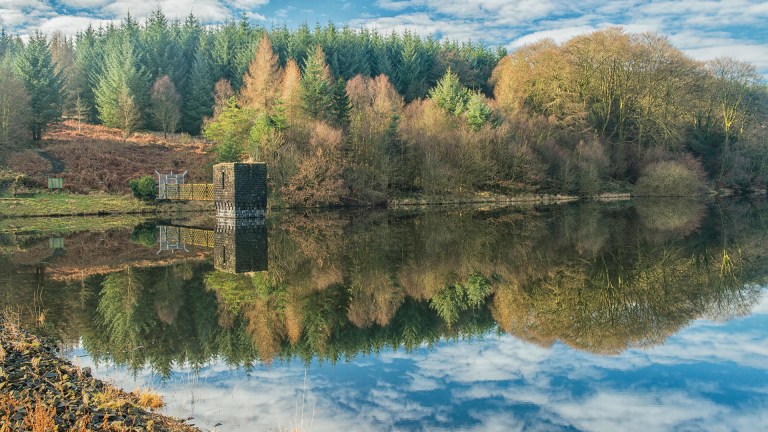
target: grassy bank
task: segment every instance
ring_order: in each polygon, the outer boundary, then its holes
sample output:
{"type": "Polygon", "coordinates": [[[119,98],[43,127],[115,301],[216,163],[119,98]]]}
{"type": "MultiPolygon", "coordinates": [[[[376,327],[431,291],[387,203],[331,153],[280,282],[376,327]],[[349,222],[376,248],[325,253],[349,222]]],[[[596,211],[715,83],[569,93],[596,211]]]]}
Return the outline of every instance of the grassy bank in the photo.
{"type": "Polygon", "coordinates": [[[145,217],[138,215],[110,215],[108,216],[91,216],[87,217],[75,216],[49,217],[22,217],[0,218],[0,233],[31,234],[67,234],[84,231],[104,231],[117,228],[131,228],[144,221],[145,217]]]}
{"type": "Polygon", "coordinates": [[[122,196],[106,194],[79,195],[62,193],[37,193],[28,197],[0,198],[0,218],[44,216],[75,216],[98,215],[131,214],[153,214],[202,210],[212,206],[203,203],[147,203],[130,196],[122,196]]]}

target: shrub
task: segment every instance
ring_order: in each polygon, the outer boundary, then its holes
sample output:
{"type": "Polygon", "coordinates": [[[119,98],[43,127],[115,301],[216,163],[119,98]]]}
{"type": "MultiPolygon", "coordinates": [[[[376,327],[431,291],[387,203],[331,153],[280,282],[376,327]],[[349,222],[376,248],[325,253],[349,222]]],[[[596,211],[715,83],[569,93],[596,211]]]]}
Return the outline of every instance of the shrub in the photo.
{"type": "Polygon", "coordinates": [[[646,167],[636,184],[635,196],[663,196],[676,197],[701,195],[704,191],[704,172],[699,163],[693,160],[683,161],[664,161],[652,163],[646,167]]]}
{"type": "Polygon", "coordinates": [[[341,150],[343,139],[342,131],[332,127],[323,122],[316,122],[309,141],[309,151],[299,165],[298,172],[282,190],[283,195],[286,200],[294,204],[309,206],[326,205],[338,205],[347,190],[342,177],[341,150]]]}
{"type": "Polygon", "coordinates": [[[662,198],[637,200],[635,206],[641,225],[646,228],[645,232],[653,235],[653,240],[665,240],[673,236],[685,236],[699,229],[706,213],[706,207],[704,202],[698,199],[662,198]]]}
{"type": "Polygon", "coordinates": [[[133,231],[130,238],[130,241],[137,244],[149,247],[153,247],[157,242],[157,231],[155,223],[143,223],[134,227],[133,231]]]}
{"type": "Polygon", "coordinates": [[[153,176],[145,176],[140,178],[130,180],[129,185],[132,192],[135,197],[145,201],[150,201],[156,199],[157,195],[157,183],[153,176]]]}

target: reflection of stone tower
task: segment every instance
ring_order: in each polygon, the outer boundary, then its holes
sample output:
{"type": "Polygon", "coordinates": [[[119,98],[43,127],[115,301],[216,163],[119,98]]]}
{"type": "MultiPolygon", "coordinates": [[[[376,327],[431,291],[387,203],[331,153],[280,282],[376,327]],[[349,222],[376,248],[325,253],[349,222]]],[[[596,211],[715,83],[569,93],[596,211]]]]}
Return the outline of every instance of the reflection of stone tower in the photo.
{"type": "Polygon", "coordinates": [[[217,224],[214,236],[214,267],[219,270],[231,273],[240,273],[264,271],[268,270],[268,243],[266,226],[263,220],[255,220],[217,219],[217,224]]]}
{"type": "Polygon", "coordinates": [[[237,219],[254,218],[264,218],[267,204],[267,168],[265,163],[222,163],[213,166],[214,199],[217,218],[237,219]]]}

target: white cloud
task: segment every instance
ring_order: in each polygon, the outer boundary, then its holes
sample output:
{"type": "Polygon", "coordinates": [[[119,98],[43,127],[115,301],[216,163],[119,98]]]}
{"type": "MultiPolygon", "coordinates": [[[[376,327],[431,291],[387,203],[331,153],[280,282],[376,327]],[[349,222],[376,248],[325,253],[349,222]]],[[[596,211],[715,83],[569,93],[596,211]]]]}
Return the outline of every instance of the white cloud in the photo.
{"type": "Polygon", "coordinates": [[[762,296],[759,302],[753,307],[752,312],[754,314],[763,314],[768,315],[768,287],[764,287],[763,290],[762,296]]]}
{"type": "Polygon", "coordinates": [[[110,2],[110,0],[62,0],[61,3],[62,4],[73,8],[84,9],[96,8],[104,6],[110,2]]]}
{"type": "Polygon", "coordinates": [[[19,10],[4,8],[0,8],[0,27],[6,26],[12,28],[17,26],[26,22],[27,18],[23,13],[19,10]]]}
{"type": "Polygon", "coordinates": [[[355,26],[367,25],[386,31],[414,31],[420,34],[439,34],[446,38],[481,40],[487,43],[507,46],[513,49],[546,37],[560,42],[574,36],[612,25],[620,25],[630,32],[657,32],[667,35],[681,49],[696,59],[705,60],[725,54],[753,63],[764,73],[768,73],[768,42],[764,31],[754,36],[747,32],[734,33],[733,29],[742,29],[748,26],[759,28],[768,20],[768,3],[760,0],[701,1],[697,0],[615,0],[611,1],[587,0],[576,2],[569,0],[522,0],[518,1],[494,0],[379,0],[377,4],[380,8],[397,13],[393,16],[364,18],[353,21],[355,26]],[[722,34],[728,42],[715,43],[712,36],[722,34]],[[698,35],[698,41],[691,40],[690,34],[698,35]]]}
{"type": "Polygon", "coordinates": [[[403,10],[407,8],[415,6],[414,2],[410,0],[377,0],[377,6],[383,9],[390,10],[398,11],[403,10]]]}
{"type": "Polygon", "coordinates": [[[69,16],[58,16],[44,20],[37,28],[38,30],[49,35],[55,31],[59,31],[69,35],[73,35],[78,31],[86,28],[90,25],[95,28],[104,27],[111,23],[116,23],[120,20],[107,20],[95,19],[87,17],[69,16]]]}
{"type": "Polygon", "coordinates": [[[111,1],[100,9],[102,13],[115,18],[122,18],[128,13],[138,20],[142,20],[148,16],[154,11],[159,8],[169,18],[183,18],[192,12],[203,22],[220,22],[232,16],[231,11],[220,0],[198,0],[193,3],[185,0],[138,1],[134,0],[118,0],[116,1],[111,1]]]}
{"type": "Polygon", "coordinates": [[[247,10],[260,7],[265,5],[269,3],[269,0],[231,0],[227,3],[229,3],[233,6],[238,9],[247,10]]]}
{"type": "Polygon", "coordinates": [[[193,2],[186,0],[62,0],[61,5],[80,11],[71,15],[54,9],[49,3],[36,0],[0,0],[0,26],[4,26],[16,33],[25,34],[37,29],[49,33],[59,30],[71,35],[83,29],[92,23],[118,22],[128,13],[140,22],[159,8],[169,19],[182,19],[192,12],[205,24],[219,23],[244,13],[252,19],[262,21],[268,20],[256,10],[268,4],[270,0],[197,0],[193,2]]]}
{"type": "Polygon", "coordinates": [[[597,28],[587,25],[582,25],[584,26],[567,27],[549,30],[544,30],[531,33],[516,39],[508,44],[508,48],[512,50],[516,49],[543,39],[551,39],[557,43],[561,43],[573,37],[595,31],[597,28]]]}

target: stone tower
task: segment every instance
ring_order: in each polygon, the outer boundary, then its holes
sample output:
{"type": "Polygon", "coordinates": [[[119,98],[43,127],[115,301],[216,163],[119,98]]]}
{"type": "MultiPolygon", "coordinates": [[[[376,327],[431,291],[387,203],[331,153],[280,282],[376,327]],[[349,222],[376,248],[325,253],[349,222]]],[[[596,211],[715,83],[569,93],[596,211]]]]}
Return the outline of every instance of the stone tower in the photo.
{"type": "Polygon", "coordinates": [[[265,217],[267,202],[267,168],[265,163],[221,163],[213,166],[214,201],[217,218],[234,219],[249,219],[265,217]]]}
{"type": "Polygon", "coordinates": [[[237,273],[258,272],[268,270],[268,244],[267,229],[264,220],[254,219],[219,219],[214,234],[214,267],[218,270],[230,273],[237,273]]]}

